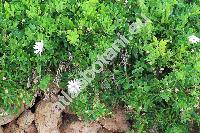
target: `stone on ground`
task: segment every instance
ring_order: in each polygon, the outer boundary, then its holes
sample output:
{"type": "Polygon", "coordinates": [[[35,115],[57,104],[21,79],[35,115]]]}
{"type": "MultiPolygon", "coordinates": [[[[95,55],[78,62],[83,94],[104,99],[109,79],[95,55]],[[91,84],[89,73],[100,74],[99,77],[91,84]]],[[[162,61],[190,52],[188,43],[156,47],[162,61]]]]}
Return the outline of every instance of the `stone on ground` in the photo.
{"type": "Polygon", "coordinates": [[[39,133],[60,133],[59,131],[59,127],[62,121],[61,116],[61,112],[62,112],[61,110],[57,110],[56,105],[57,107],[57,103],[55,102],[45,101],[41,101],[38,106],[35,113],[35,124],[37,128],[38,132],[39,133]]]}

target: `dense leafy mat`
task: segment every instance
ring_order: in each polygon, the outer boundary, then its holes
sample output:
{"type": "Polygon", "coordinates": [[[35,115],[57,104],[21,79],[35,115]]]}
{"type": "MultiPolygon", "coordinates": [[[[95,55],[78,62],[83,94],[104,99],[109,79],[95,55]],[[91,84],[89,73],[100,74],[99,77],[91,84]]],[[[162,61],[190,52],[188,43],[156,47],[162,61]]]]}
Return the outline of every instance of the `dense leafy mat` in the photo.
{"type": "Polygon", "coordinates": [[[200,43],[190,43],[187,38],[192,35],[200,36],[200,20],[200,4],[198,0],[130,0],[126,1],[122,0],[29,0],[3,0],[0,4],[0,29],[1,33],[0,40],[0,80],[0,107],[10,112],[15,111],[24,103],[28,104],[36,91],[44,91],[52,80],[55,74],[60,62],[64,62],[68,65],[68,70],[62,74],[62,79],[60,85],[65,88],[69,80],[76,79],[79,72],[86,69],[97,59],[97,55],[102,53],[109,48],[117,37],[118,32],[125,35],[128,39],[130,35],[128,28],[131,23],[136,21],[141,17],[141,12],[152,21],[141,29],[139,33],[134,35],[128,46],[121,51],[117,58],[112,61],[111,65],[104,66],[104,70],[101,74],[97,75],[95,79],[73,102],[70,106],[80,116],[88,120],[94,120],[107,115],[111,112],[112,107],[120,105],[135,111],[128,115],[133,122],[133,128],[143,131],[149,128],[155,128],[161,132],[189,132],[189,123],[193,122],[200,123],[199,107],[200,87],[200,43]],[[44,41],[44,50],[41,55],[36,55],[33,48],[36,42],[44,41]],[[33,82],[37,76],[40,82],[33,82]],[[28,78],[31,87],[27,88],[28,78]]]}

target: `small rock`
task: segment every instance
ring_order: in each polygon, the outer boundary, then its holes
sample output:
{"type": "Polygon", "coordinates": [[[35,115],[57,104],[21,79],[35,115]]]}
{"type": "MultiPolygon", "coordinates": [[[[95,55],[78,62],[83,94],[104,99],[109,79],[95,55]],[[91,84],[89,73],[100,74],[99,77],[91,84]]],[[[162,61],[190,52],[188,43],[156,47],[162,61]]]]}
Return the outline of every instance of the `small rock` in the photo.
{"type": "Polygon", "coordinates": [[[61,112],[62,112],[61,110],[57,110],[56,107],[57,103],[55,101],[54,103],[49,101],[48,102],[46,101],[41,101],[38,105],[38,106],[35,113],[35,124],[39,133],[60,133],[59,131],[59,127],[61,123],[62,119],[61,118],[61,112]]]}
{"type": "Polygon", "coordinates": [[[129,131],[128,128],[129,130],[128,124],[126,120],[126,117],[125,112],[120,109],[117,109],[116,112],[112,118],[109,118],[103,119],[99,121],[103,127],[113,132],[124,132],[129,131]]]}

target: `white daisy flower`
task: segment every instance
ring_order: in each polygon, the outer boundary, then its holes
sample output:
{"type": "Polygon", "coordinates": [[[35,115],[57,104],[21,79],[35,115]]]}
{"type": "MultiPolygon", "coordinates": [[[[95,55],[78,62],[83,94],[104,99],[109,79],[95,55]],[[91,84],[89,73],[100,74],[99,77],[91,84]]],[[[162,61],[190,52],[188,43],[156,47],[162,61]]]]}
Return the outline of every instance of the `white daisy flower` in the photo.
{"type": "Polygon", "coordinates": [[[197,37],[193,35],[188,37],[190,43],[196,43],[200,42],[200,38],[197,37]]]}
{"type": "Polygon", "coordinates": [[[71,94],[75,94],[79,92],[80,91],[81,83],[79,80],[72,80],[68,82],[68,92],[71,94]]]}
{"type": "Polygon", "coordinates": [[[36,42],[33,48],[35,49],[34,53],[37,54],[41,55],[41,54],[43,51],[43,47],[44,45],[43,40],[40,42],[36,42]]]}

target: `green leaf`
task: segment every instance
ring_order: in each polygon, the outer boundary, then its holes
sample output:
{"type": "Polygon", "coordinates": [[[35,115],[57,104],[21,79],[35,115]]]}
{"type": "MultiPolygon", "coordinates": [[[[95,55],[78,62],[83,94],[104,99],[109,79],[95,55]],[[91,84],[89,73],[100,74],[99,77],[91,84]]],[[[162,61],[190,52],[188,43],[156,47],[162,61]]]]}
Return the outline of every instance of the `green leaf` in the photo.
{"type": "Polygon", "coordinates": [[[79,40],[79,35],[76,28],[75,30],[74,28],[73,32],[72,30],[68,30],[67,32],[68,36],[67,34],[67,39],[69,40],[71,44],[76,44],[79,40]]]}
{"type": "Polygon", "coordinates": [[[45,91],[48,87],[48,83],[49,84],[51,80],[51,76],[49,75],[45,75],[47,76],[44,76],[40,82],[39,87],[41,89],[45,91]]]}

